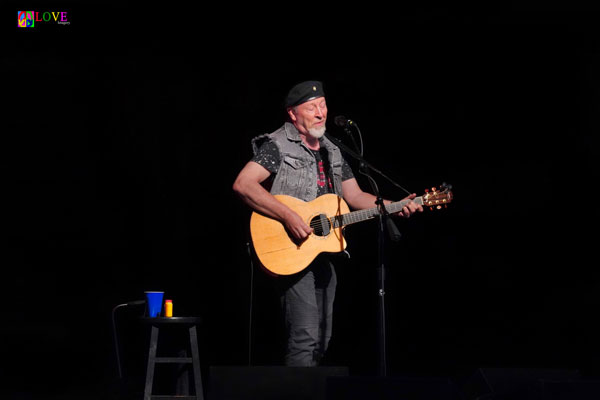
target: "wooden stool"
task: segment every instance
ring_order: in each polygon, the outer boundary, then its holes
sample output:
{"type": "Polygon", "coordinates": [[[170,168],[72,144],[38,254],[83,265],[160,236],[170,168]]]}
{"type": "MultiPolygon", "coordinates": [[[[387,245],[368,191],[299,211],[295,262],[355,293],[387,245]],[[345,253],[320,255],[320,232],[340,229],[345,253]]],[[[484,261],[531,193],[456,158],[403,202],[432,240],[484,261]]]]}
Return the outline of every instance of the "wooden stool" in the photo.
{"type": "Polygon", "coordinates": [[[147,323],[151,325],[151,336],[150,340],[145,385],[144,400],[159,399],[189,399],[204,400],[197,339],[197,331],[196,326],[201,323],[201,318],[197,317],[141,317],[142,322],[147,323]],[[155,363],[192,364],[195,390],[195,396],[153,396],[152,391],[155,367],[155,363]],[[157,352],[159,329],[169,326],[183,326],[188,328],[192,357],[156,357],[157,352]]]}

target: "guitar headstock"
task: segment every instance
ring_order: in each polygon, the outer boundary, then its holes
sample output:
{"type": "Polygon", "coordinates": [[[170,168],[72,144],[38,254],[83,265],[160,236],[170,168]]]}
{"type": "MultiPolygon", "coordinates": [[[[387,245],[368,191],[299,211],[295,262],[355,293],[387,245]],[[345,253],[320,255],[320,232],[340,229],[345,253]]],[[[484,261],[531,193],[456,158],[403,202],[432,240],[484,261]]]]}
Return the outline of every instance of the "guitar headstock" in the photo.
{"type": "Polygon", "coordinates": [[[426,188],[425,193],[422,197],[424,206],[428,206],[431,210],[432,208],[441,209],[443,205],[443,207],[447,207],[447,204],[451,202],[453,198],[452,190],[452,186],[444,182],[440,185],[439,189],[433,186],[430,190],[426,188]]]}

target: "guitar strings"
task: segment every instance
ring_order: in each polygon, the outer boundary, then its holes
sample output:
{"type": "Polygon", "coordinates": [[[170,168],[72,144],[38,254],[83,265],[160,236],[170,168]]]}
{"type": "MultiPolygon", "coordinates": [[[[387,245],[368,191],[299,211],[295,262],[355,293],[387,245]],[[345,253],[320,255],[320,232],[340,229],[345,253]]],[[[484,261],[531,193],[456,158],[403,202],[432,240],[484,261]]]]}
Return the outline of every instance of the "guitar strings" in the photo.
{"type": "MultiPolygon", "coordinates": [[[[336,217],[332,220],[327,219],[328,223],[326,225],[330,226],[328,227],[338,228],[340,223],[342,222],[342,218],[338,218],[336,217]]],[[[319,228],[317,227],[323,228],[324,223],[323,225],[320,220],[314,220],[309,223],[310,228],[319,228]]]]}
{"type": "MultiPolygon", "coordinates": [[[[349,221],[353,218],[350,218],[342,216],[335,216],[331,218],[327,218],[327,222],[328,221],[330,226],[342,223],[345,221],[349,221]]],[[[308,225],[312,227],[322,225],[321,221],[320,220],[315,218],[308,225]]]]}

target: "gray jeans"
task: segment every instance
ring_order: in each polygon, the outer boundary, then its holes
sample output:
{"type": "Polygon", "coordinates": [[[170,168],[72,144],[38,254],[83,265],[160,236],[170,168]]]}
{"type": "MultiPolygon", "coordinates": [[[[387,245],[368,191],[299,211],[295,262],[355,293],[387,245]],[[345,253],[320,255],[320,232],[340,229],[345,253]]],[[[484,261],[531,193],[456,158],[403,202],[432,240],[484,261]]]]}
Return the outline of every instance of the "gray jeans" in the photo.
{"type": "Polygon", "coordinates": [[[332,322],[333,306],[337,281],[334,268],[330,261],[324,255],[316,259],[312,264],[300,273],[282,279],[280,283],[281,297],[281,303],[284,314],[287,336],[285,356],[285,366],[317,366],[327,349],[332,333],[332,322]]]}

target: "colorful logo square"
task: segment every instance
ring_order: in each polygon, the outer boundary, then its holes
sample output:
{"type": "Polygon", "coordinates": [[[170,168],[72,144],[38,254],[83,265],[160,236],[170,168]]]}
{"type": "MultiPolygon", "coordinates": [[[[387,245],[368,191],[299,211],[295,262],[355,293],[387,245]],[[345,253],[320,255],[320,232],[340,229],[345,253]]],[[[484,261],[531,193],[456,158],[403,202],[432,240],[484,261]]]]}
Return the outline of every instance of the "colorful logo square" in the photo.
{"type": "Polygon", "coordinates": [[[18,27],[25,28],[33,28],[35,23],[34,15],[34,11],[18,11],[18,27]]]}

